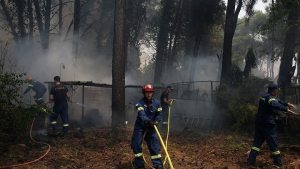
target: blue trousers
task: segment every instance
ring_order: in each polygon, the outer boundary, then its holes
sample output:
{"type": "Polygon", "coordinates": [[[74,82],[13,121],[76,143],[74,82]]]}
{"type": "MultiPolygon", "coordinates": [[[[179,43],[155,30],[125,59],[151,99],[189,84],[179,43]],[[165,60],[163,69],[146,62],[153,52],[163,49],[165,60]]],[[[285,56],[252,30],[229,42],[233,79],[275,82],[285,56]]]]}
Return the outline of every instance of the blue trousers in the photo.
{"type": "Polygon", "coordinates": [[[168,122],[169,108],[168,106],[162,106],[162,124],[164,128],[167,127],[168,122]]]}
{"type": "Polygon", "coordinates": [[[45,103],[44,102],[43,98],[42,98],[46,91],[47,90],[42,90],[44,91],[37,91],[35,96],[33,96],[35,101],[37,105],[41,105],[45,103]]]}
{"type": "Polygon", "coordinates": [[[60,114],[60,118],[61,117],[63,124],[63,131],[66,132],[68,131],[68,125],[69,127],[68,120],[68,105],[63,106],[53,107],[53,112],[55,112],[50,115],[50,119],[53,130],[57,130],[57,119],[60,114]]]}
{"type": "Polygon", "coordinates": [[[157,167],[160,165],[162,165],[161,156],[160,152],[161,148],[160,142],[157,134],[155,130],[156,129],[152,129],[148,130],[143,126],[139,124],[136,123],[135,126],[132,138],[131,147],[132,148],[135,155],[135,161],[137,166],[144,166],[144,162],[142,156],[142,149],[141,144],[142,146],[143,136],[145,132],[147,132],[144,139],[147,143],[148,148],[150,153],[153,166],[153,167],[157,167]]]}
{"type": "Polygon", "coordinates": [[[256,158],[261,147],[265,140],[267,142],[270,148],[270,150],[274,160],[274,165],[281,166],[282,164],[281,159],[280,152],[278,148],[277,135],[275,129],[275,124],[259,124],[255,125],[255,132],[253,145],[250,152],[248,160],[248,163],[254,164],[256,160],[256,158]]]}

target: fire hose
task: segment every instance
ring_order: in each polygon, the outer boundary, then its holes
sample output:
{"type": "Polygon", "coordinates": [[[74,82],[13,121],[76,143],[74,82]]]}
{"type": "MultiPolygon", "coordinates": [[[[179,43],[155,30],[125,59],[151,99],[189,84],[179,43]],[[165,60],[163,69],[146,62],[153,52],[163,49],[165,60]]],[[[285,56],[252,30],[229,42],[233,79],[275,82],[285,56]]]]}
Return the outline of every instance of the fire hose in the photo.
{"type": "MultiPolygon", "coordinates": [[[[169,105],[168,118],[167,133],[165,144],[164,143],[164,142],[155,124],[154,127],[159,138],[162,146],[163,146],[163,148],[166,154],[165,160],[164,160],[163,164],[164,166],[166,162],[168,159],[169,164],[171,168],[171,169],[175,169],[174,168],[171,161],[170,157],[167,150],[167,143],[169,135],[170,118],[170,116],[171,108],[169,105]]],[[[152,168],[147,162],[145,159],[144,155],[142,156],[145,163],[148,167],[152,168]]],[[[144,134],[143,139],[144,141],[145,136],[147,131],[144,134]]],[[[172,99],[171,101],[171,105],[172,103],[175,99],[172,99]]],[[[143,143],[142,146],[143,148],[143,143]]]]}
{"type": "MultiPolygon", "coordinates": [[[[4,168],[8,168],[17,167],[30,164],[40,160],[48,154],[51,148],[51,146],[49,144],[41,142],[35,141],[32,137],[32,130],[35,119],[35,117],[34,115],[30,130],[30,137],[32,141],[39,144],[43,144],[48,146],[48,149],[45,153],[45,154],[38,158],[32,161],[27,162],[19,164],[12,165],[8,166],[2,166],[0,167],[1,169],[4,168]]],[[[51,102],[50,101],[48,102],[43,104],[41,107],[43,107],[47,104],[51,102]]]]}

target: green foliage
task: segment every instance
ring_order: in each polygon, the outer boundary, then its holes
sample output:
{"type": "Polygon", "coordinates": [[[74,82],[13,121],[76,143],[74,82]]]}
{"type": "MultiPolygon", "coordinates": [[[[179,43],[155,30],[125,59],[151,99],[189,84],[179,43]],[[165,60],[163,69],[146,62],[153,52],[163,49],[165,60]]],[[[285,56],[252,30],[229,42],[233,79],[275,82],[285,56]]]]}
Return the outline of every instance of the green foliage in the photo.
{"type": "MultiPolygon", "coordinates": [[[[7,139],[15,137],[17,141],[18,140],[22,139],[25,133],[28,129],[28,123],[30,119],[30,114],[28,109],[23,106],[19,96],[20,86],[22,85],[23,81],[19,79],[25,74],[16,75],[18,74],[13,74],[5,73],[4,75],[0,75],[0,91],[1,95],[0,100],[1,105],[0,108],[0,134],[4,137],[0,137],[0,143],[7,139]]],[[[0,144],[4,146],[6,144],[0,144]]],[[[1,149],[4,147],[0,147],[1,149]]]]}
{"type": "Polygon", "coordinates": [[[251,76],[243,80],[243,82],[238,85],[238,87],[233,88],[229,89],[224,83],[220,85],[217,91],[217,95],[216,102],[218,106],[222,111],[233,123],[233,129],[236,130],[246,129],[249,130],[253,130],[255,114],[256,114],[259,97],[266,88],[264,87],[269,83],[269,79],[261,79],[256,77],[251,76]]]}
{"type": "MultiPolygon", "coordinates": [[[[5,73],[4,75],[0,75],[0,94],[1,92],[0,102],[0,152],[4,150],[6,143],[12,142],[14,141],[18,142],[24,139],[24,137],[29,128],[29,124],[32,119],[32,112],[39,113],[45,113],[42,108],[36,105],[31,105],[23,103],[20,98],[19,91],[20,93],[20,88],[23,83],[22,77],[26,74],[5,73]]],[[[49,109],[47,112],[50,113],[49,109]]]]}
{"type": "Polygon", "coordinates": [[[236,99],[231,102],[228,107],[228,112],[232,114],[230,114],[236,121],[233,127],[236,130],[242,129],[241,128],[245,127],[248,129],[253,129],[254,123],[254,118],[257,111],[257,106],[250,104],[252,103],[247,103],[247,99],[239,98],[241,99],[236,99]]]}

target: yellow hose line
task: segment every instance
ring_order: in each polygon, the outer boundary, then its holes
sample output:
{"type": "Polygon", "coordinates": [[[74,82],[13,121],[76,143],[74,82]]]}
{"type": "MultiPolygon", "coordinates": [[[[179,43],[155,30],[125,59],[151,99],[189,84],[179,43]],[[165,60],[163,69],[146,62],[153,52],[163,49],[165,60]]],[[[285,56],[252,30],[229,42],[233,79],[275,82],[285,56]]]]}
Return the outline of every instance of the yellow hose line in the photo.
{"type": "MultiPolygon", "coordinates": [[[[165,144],[166,148],[166,152],[167,150],[167,145],[169,134],[170,122],[170,118],[171,106],[169,106],[168,117],[167,133],[165,144]]],[[[163,164],[164,166],[167,160],[167,156],[166,156],[164,161],[163,164]]],[[[173,100],[172,98],[171,103],[172,105],[173,100]]]]}
{"type": "MultiPolygon", "coordinates": [[[[149,168],[154,169],[152,166],[150,166],[148,162],[147,162],[145,158],[144,153],[143,153],[142,157],[145,163],[149,168]]],[[[143,148],[143,144],[145,136],[147,132],[147,130],[146,130],[143,136],[142,146],[141,144],[142,150],[143,148]]]]}
{"type": "Polygon", "coordinates": [[[171,168],[171,169],[175,169],[174,168],[172,164],[171,160],[166,148],[163,140],[155,124],[154,127],[156,131],[162,145],[164,149],[169,162],[169,164],[171,168]]]}

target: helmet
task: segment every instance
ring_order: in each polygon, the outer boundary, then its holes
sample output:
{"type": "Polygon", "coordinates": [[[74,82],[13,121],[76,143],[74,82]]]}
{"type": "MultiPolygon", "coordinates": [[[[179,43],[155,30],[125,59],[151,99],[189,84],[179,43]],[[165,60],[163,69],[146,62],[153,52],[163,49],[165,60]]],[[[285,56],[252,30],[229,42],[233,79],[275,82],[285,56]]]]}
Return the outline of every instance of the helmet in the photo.
{"type": "Polygon", "coordinates": [[[32,77],[30,76],[29,75],[26,79],[27,82],[32,80],[32,77]]]}
{"type": "Polygon", "coordinates": [[[147,84],[143,86],[143,90],[141,91],[146,92],[154,92],[153,86],[152,85],[148,83],[149,84],[147,84]]]}

